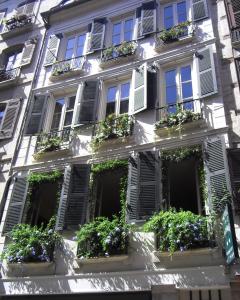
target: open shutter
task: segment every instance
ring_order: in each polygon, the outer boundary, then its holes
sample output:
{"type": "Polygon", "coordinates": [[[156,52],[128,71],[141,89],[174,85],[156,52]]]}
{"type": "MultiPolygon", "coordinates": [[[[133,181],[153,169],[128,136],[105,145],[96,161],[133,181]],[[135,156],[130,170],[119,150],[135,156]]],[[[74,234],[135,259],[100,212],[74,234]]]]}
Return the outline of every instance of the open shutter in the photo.
{"type": "Polygon", "coordinates": [[[73,165],[72,168],[70,186],[68,196],[68,201],[66,214],[65,219],[65,227],[70,228],[76,227],[80,224],[84,224],[86,220],[86,216],[88,197],[89,186],[90,170],[90,165],[73,165]]]}
{"type": "Polygon", "coordinates": [[[210,138],[206,140],[204,144],[205,166],[207,181],[208,189],[209,203],[207,204],[210,211],[212,207],[211,200],[214,197],[221,199],[227,187],[229,191],[229,176],[225,146],[225,142],[223,137],[213,137],[215,138],[210,138]]]}
{"type": "Polygon", "coordinates": [[[226,0],[227,12],[229,17],[231,28],[239,27],[240,25],[240,4],[239,0],[226,0]]]}
{"type": "Polygon", "coordinates": [[[207,17],[208,17],[208,13],[207,2],[206,0],[192,0],[193,19],[194,22],[199,21],[207,17]]]}
{"type": "Polygon", "coordinates": [[[147,64],[145,63],[138,68],[133,70],[133,78],[132,76],[133,90],[132,105],[131,109],[133,115],[134,114],[144,110],[147,109],[147,64]]]}
{"type": "Polygon", "coordinates": [[[0,27],[2,25],[2,21],[3,21],[7,10],[5,8],[4,10],[0,10],[0,27]]]}
{"type": "Polygon", "coordinates": [[[33,100],[33,104],[30,118],[29,118],[26,134],[36,134],[40,132],[42,128],[43,119],[45,111],[46,104],[48,96],[46,95],[35,95],[33,100]]]}
{"type": "Polygon", "coordinates": [[[51,35],[49,38],[47,48],[44,64],[45,65],[50,65],[54,63],[56,61],[60,39],[55,35],[51,35]]]}
{"type": "Polygon", "coordinates": [[[22,215],[26,197],[28,184],[27,179],[26,177],[16,177],[15,180],[7,212],[6,217],[4,224],[3,231],[4,234],[11,231],[16,224],[21,223],[22,215]]]}
{"type": "Polygon", "coordinates": [[[83,85],[82,87],[80,84],[79,89],[77,95],[78,107],[75,125],[80,124],[84,124],[95,121],[95,115],[96,105],[98,97],[99,85],[99,81],[86,81],[83,85]]]}
{"type": "Polygon", "coordinates": [[[217,86],[215,69],[214,60],[212,49],[211,47],[207,47],[200,50],[198,50],[194,57],[194,60],[196,60],[197,67],[199,80],[198,79],[199,85],[199,97],[201,98],[217,93],[217,86]]]}
{"type": "Polygon", "coordinates": [[[106,21],[107,23],[106,18],[101,18],[103,19],[95,19],[92,24],[91,29],[90,41],[89,46],[89,51],[93,51],[102,49],[103,47],[105,31],[106,21]]]}
{"type": "Polygon", "coordinates": [[[234,203],[234,210],[240,212],[240,149],[230,149],[228,153],[228,158],[230,171],[231,183],[232,190],[234,203]]]}
{"type": "Polygon", "coordinates": [[[26,42],[24,47],[20,64],[20,66],[25,66],[30,64],[31,63],[34,52],[36,45],[36,40],[31,39],[26,42]]]}
{"type": "Polygon", "coordinates": [[[0,139],[10,138],[12,137],[15,126],[20,107],[20,100],[18,99],[14,100],[9,101],[6,107],[6,108],[2,122],[2,124],[0,134],[0,139]]]}
{"type": "Polygon", "coordinates": [[[145,35],[156,31],[156,2],[154,1],[150,1],[152,2],[144,3],[142,6],[142,12],[141,30],[141,35],[145,35]]]}
{"type": "Polygon", "coordinates": [[[145,220],[154,214],[158,210],[160,206],[159,195],[159,182],[160,163],[158,153],[153,151],[148,151],[144,152],[140,152],[137,157],[131,157],[129,161],[128,185],[127,198],[128,222],[145,220]]]}

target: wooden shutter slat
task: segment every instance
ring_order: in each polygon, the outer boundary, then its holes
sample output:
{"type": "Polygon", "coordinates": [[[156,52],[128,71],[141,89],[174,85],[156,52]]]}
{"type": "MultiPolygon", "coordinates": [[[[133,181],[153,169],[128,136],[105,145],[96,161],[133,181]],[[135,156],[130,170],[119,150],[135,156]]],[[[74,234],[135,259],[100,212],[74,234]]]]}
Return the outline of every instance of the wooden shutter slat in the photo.
{"type": "Polygon", "coordinates": [[[57,55],[60,41],[58,37],[55,35],[51,35],[49,38],[47,48],[44,64],[45,65],[49,65],[53,64],[56,60],[57,55]]]}
{"type": "Polygon", "coordinates": [[[4,115],[2,122],[2,124],[0,134],[0,139],[9,138],[11,138],[12,137],[15,126],[20,107],[20,100],[18,99],[16,100],[12,100],[8,102],[4,115]]]}
{"type": "Polygon", "coordinates": [[[206,0],[192,0],[193,16],[193,20],[196,21],[194,22],[199,21],[207,17],[208,17],[208,13],[207,4],[206,0]]]}
{"type": "Polygon", "coordinates": [[[144,64],[137,69],[138,70],[133,70],[133,81],[132,79],[133,85],[133,97],[132,102],[133,100],[132,107],[132,113],[134,114],[144,110],[147,109],[147,64],[144,64]]]}
{"type": "Polygon", "coordinates": [[[36,41],[35,41],[30,40],[25,43],[25,46],[23,50],[22,57],[21,59],[20,66],[25,66],[30,64],[32,60],[34,52],[36,45],[36,41]]]}
{"type": "Polygon", "coordinates": [[[135,157],[130,157],[129,161],[128,170],[128,180],[127,199],[127,218],[128,222],[130,222],[138,219],[138,180],[139,174],[138,176],[139,170],[138,159],[135,155],[135,157]]]}
{"type": "Polygon", "coordinates": [[[106,20],[105,18],[103,19],[98,19],[94,20],[92,25],[89,43],[89,51],[94,51],[99,50],[103,48],[104,38],[105,32],[106,20]]]}
{"type": "Polygon", "coordinates": [[[27,189],[28,185],[27,178],[25,177],[16,177],[15,180],[7,212],[6,217],[4,224],[3,231],[4,234],[11,231],[16,224],[21,223],[21,221],[22,215],[25,202],[27,189]]]}
{"type": "Polygon", "coordinates": [[[34,101],[33,104],[30,118],[29,118],[26,134],[35,134],[40,132],[42,128],[43,118],[44,116],[47,99],[47,96],[45,95],[35,95],[33,101],[34,101]]]}

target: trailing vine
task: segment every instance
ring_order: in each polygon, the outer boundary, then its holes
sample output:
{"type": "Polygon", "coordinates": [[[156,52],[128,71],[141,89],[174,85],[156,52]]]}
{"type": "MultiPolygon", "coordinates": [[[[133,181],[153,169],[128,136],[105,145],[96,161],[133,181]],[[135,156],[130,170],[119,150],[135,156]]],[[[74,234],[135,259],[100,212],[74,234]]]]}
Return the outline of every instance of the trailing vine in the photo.
{"type": "Polygon", "coordinates": [[[126,204],[127,192],[127,188],[128,176],[126,175],[122,177],[121,176],[120,183],[120,202],[121,208],[120,219],[120,223],[124,225],[126,221],[126,209],[127,205],[126,204]]]}
{"type": "Polygon", "coordinates": [[[177,149],[162,151],[161,154],[161,159],[164,161],[169,161],[178,163],[186,159],[194,158],[199,159],[203,158],[202,157],[202,150],[201,145],[193,145],[195,146],[177,148],[177,149]]]}
{"type": "Polygon", "coordinates": [[[91,168],[91,172],[95,175],[97,175],[103,172],[107,171],[112,170],[123,167],[127,167],[128,165],[128,161],[126,160],[121,160],[115,159],[113,160],[109,160],[101,163],[93,164],[91,168]]]}
{"type": "Polygon", "coordinates": [[[29,175],[27,179],[30,185],[35,185],[43,183],[51,182],[55,182],[62,178],[63,174],[63,173],[58,170],[54,170],[56,171],[48,172],[34,172],[29,175]]]}

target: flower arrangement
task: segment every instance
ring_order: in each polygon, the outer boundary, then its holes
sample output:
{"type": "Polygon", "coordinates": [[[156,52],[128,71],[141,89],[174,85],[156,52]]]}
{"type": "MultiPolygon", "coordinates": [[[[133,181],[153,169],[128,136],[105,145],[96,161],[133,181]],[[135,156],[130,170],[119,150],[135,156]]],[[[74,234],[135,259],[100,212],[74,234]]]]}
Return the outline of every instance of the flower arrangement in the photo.
{"type": "Polygon", "coordinates": [[[52,75],[53,76],[57,76],[70,71],[71,70],[71,66],[69,62],[60,62],[62,63],[57,63],[53,66],[52,75]]]}
{"type": "Polygon", "coordinates": [[[62,138],[58,137],[46,137],[46,139],[44,139],[40,142],[38,143],[38,147],[42,149],[41,150],[40,152],[49,152],[54,151],[60,149],[61,143],[63,142],[62,138]]]}
{"type": "Polygon", "coordinates": [[[187,27],[191,25],[191,22],[189,21],[185,21],[187,22],[183,22],[169,29],[165,29],[163,30],[158,34],[157,38],[161,40],[165,43],[172,42],[178,40],[180,36],[186,35],[187,31],[187,27]]]}
{"type": "Polygon", "coordinates": [[[190,249],[206,247],[210,247],[210,241],[208,229],[208,221],[207,217],[202,216],[194,214],[189,211],[181,211],[177,213],[175,209],[171,209],[167,211],[162,211],[156,214],[148,221],[144,225],[144,231],[149,232],[155,232],[158,246],[158,250],[163,251],[168,251],[172,254],[176,251],[184,251],[190,249]]]}
{"type": "Polygon", "coordinates": [[[123,254],[127,252],[128,242],[128,229],[127,225],[123,225],[118,217],[114,216],[113,220],[109,220],[108,218],[104,217],[99,217],[92,221],[80,227],[79,231],[76,232],[76,239],[78,243],[78,247],[77,256],[80,258],[107,257],[111,255],[116,255],[123,254]]]}
{"type": "Polygon", "coordinates": [[[168,127],[170,128],[175,126],[179,126],[180,129],[182,124],[198,120],[202,119],[202,117],[201,113],[197,113],[191,110],[186,109],[186,110],[183,109],[178,106],[177,105],[177,109],[176,113],[172,113],[167,115],[167,117],[162,119],[158,122],[155,125],[155,129],[163,128],[164,127],[168,127]]]}
{"type": "Polygon", "coordinates": [[[111,59],[117,58],[123,56],[133,55],[136,49],[136,43],[123,41],[120,46],[113,46],[109,47],[102,52],[102,56],[101,60],[103,61],[107,61],[111,59]]]}
{"type": "Polygon", "coordinates": [[[27,224],[19,224],[13,228],[9,235],[11,241],[3,252],[2,254],[2,258],[7,260],[8,263],[17,263],[40,262],[49,262],[53,260],[54,247],[61,243],[61,237],[55,230],[55,216],[49,222],[46,228],[34,226],[31,226],[27,224]]]}

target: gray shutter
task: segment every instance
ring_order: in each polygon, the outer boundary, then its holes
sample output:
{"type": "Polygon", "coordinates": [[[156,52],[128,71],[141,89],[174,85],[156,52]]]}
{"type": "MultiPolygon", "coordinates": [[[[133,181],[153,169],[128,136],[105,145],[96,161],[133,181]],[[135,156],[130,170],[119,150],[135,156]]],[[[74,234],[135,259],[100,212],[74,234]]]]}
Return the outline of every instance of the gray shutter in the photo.
{"type": "Polygon", "coordinates": [[[208,11],[207,4],[206,0],[192,0],[193,19],[194,21],[198,21],[204,19],[204,18],[208,17],[208,11]]]}
{"type": "Polygon", "coordinates": [[[160,163],[158,155],[158,152],[152,151],[148,151],[144,152],[140,152],[137,157],[131,157],[129,161],[128,188],[127,195],[127,199],[128,221],[138,221],[144,220],[148,218],[154,214],[154,212],[158,211],[160,206],[159,189],[160,180],[159,182],[160,163]]]}
{"type": "Polygon", "coordinates": [[[133,70],[133,76],[132,80],[133,84],[133,96],[131,108],[132,113],[134,114],[144,110],[147,109],[147,64],[145,63],[138,68],[133,70]]]}
{"type": "Polygon", "coordinates": [[[154,1],[150,1],[152,2],[144,3],[142,6],[142,12],[141,29],[141,35],[145,35],[156,31],[156,2],[154,1]]]}
{"type": "Polygon", "coordinates": [[[92,23],[92,28],[90,42],[90,47],[89,51],[93,51],[102,49],[103,48],[105,29],[106,23],[106,19],[104,18],[102,19],[98,19],[94,20],[93,25],[92,23]]]}
{"type": "Polygon", "coordinates": [[[43,118],[44,116],[47,99],[47,96],[45,95],[35,95],[33,100],[33,104],[30,118],[29,119],[27,127],[26,134],[35,134],[40,132],[42,128],[43,118]]]}
{"type": "Polygon", "coordinates": [[[99,93],[99,81],[95,80],[96,81],[87,81],[85,82],[83,87],[81,87],[81,92],[79,95],[79,99],[77,99],[78,103],[78,109],[76,121],[75,123],[78,124],[84,124],[95,121],[96,116],[95,115],[96,105],[99,93]]]}
{"type": "Polygon", "coordinates": [[[58,209],[56,226],[56,230],[63,230],[65,219],[66,210],[67,206],[68,196],[69,188],[71,177],[71,167],[69,166],[68,165],[65,169],[64,174],[64,178],[61,193],[59,205],[58,209]]]}
{"type": "Polygon", "coordinates": [[[224,138],[222,137],[213,137],[215,138],[210,138],[205,141],[204,145],[205,149],[204,153],[205,159],[205,168],[207,180],[209,200],[207,205],[210,211],[212,207],[211,200],[215,195],[220,200],[224,194],[226,187],[229,191],[229,176],[224,138]]]}
{"type": "Polygon", "coordinates": [[[26,177],[16,177],[15,180],[7,212],[5,222],[4,221],[3,233],[6,233],[11,231],[14,226],[21,222],[22,215],[26,197],[28,184],[27,179],[26,177]]]}
{"type": "Polygon", "coordinates": [[[138,188],[139,168],[139,163],[138,158],[136,155],[135,157],[131,156],[129,160],[128,169],[128,178],[127,199],[127,221],[129,222],[134,221],[138,219],[138,188]]]}
{"type": "Polygon", "coordinates": [[[34,52],[36,45],[36,41],[32,39],[30,40],[26,42],[25,41],[25,45],[24,47],[20,64],[20,66],[25,66],[30,64],[31,63],[34,52]]]}
{"type": "Polygon", "coordinates": [[[240,1],[238,0],[231,0],[232,8],[232,13],[234,17],[233,20],[235,22],[233,22],[234,27],[236,27],[240,26],[240,1]]]}
{"type": "Polygon", "coordinates": [[[65,226],[68,228],[76,227],[80,224],[84,224],[86,220],[86,216],[88,197],[89,186],[90,170],[90,165],[74,165],[72,166],[70,186],[68,196],[68,201],[66,214],[65,221],[65,226]]]}
{"type": "Polygon", "coordinates": [[[60,40],[56,35],[51,35],[49,38],[46,53],[44,64],[45,65],[50,65],[54,63],[56,61],[60,40]]]}
{"type": "Polygon", "coordinates": [[[200,98],[208,96],[217,93],[217,88],[216,77],[214,61],[212,49],[211,47],[207,47],[205,48],[197,51],[197,54],[195,54],[195,58],[197,62],[198,75],[199,79],[199,84],[200,98]]]}
{"type": "Polygon", "coordinates": [[[0,134],[0,139],[10,138],[12,137],[15,126],[15,125],[20,107],[20,100],[18,99],[14,100],[9,101],[6,107],[6,108],[2,122],[0,134]]]}
{"type": "Polygon", "coordinates": [[[158,153],[154,151],[148,151],[144,152],[139,152],[139,166],[140,170],[139,179],[139,194],[138,215],[139,219],[146,219],[153,215],[159,208],[159,191],[158,193],[159,185],[159,160],[158,153]]]}
{"type": "Polygon", "coordinates": [[[5,16],[7,10],[3,9],[5,10],[0,10],[0,27],[5,16]]]}
{"type": "Polygon", "coordinates": [[[228,155],[229,153],[228,157],[230,172],[231,181],[231,185],[233,194],[234,204],[234,210],[240,212],[240,149],[230,149],[228,155]]]}

